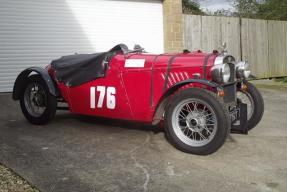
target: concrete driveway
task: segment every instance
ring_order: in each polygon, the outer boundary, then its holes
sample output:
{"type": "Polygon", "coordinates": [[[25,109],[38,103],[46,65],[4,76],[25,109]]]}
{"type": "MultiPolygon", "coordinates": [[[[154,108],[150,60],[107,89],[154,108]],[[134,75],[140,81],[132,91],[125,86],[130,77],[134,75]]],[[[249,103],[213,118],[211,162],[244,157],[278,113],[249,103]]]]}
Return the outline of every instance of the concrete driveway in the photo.
{"type": "Polygon", "coordinates": [[[286,191],[287,185],[287,89],[280,90],[260,88],[265,100],[266,110],[262,121],[248,136],[240,135],[232,135],[217,153],[207,156],[198,156],[182,153],[171,146],[166,140],[163,132],[149,126],[123,122],[76,116],[65,112],[58,113],[56,119],[46,126],[33,126],[25,120],[17,103],[11,100],[11,95],[0,95],[1,112],[0,117],[0,162],[11,168],[43,192],[53,191],[57,192],[106,191],[169,191],[173,192],[194,191],[225,191],[229,192],[256,191],[286,191]]]}

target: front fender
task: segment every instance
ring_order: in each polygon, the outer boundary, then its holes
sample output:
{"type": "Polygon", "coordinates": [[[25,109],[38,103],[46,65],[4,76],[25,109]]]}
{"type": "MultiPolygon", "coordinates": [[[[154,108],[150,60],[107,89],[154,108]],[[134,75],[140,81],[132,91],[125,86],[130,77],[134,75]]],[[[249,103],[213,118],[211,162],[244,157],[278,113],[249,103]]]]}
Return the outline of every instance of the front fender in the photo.
{"type": "Polygon", "coordinates": [[[219,86],[219,85],[213,82],[208,81],[203,79],[188,79],[183,81],[182,81],[175,84],[166,91],[163,96],[164,98],[167,94],[167,96],[171,94],[179,88],[185,85],[192,83],[196,83],[207,86],[213,88],[215,88],[219,86]]]}
{"type": "Polygon", "coordinates": [[[21,95],[24,90],[26,84],[28,80],[29,75],[33,72],[34,72],[40,75],[46,83],[48,87],[50,94],[54,95],[55,96],[59,96],[59,92],[54,83],[47,70],[44,69],[39,67],[32,67],[26,69],[19,74],[14,84],[13,91],[13,96],[12,96],[14,100],[19,100],[21,95]]]}
{"type": "Polygon", "coordinates": [[[171,95],[177,90],[181,87],[189,84],[196,83],[198,84],[207,86],[211,88],[215,88],[219,87],[219,85],[213,82],[203,79],[188,79],[183,81],[182,81],[175,84],[166,91],[162,96],[159,101],[155,111],[153,119],[153,123],[154,125],[160,122],[161,119],[166,107],[168,103],[168,99],[170,95],[171,95]]]}

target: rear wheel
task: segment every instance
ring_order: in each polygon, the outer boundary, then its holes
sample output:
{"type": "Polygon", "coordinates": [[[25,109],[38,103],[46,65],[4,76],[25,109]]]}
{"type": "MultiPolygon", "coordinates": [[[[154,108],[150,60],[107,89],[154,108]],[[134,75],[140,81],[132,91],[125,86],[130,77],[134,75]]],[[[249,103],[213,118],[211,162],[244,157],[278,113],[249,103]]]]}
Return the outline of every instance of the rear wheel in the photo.
{"type": "Polygon", "coordinates": [[[165,116],[165,130],[168,140],[178,149],[185,152],[194,154],[205,155],[212,153],[222,146],[230,130],[230,118],[227,110],[222,100],[213,93],[200,89],[192,88],[181,91],[173,97],[173,100],[167,110],[165,116]]]}
{"type": "Polygon", "coordinates": [[[56,111],[57,105],[57,100],[55,96],[51,95],[47,86],[44,80],[38,75],[31,75],[33,76],[29,76],[23,92],[20,99],[20,105],[23,113],[26,118],[30,123],[35,124],[45,124],[49,122],[54,116],[56,111]]]}

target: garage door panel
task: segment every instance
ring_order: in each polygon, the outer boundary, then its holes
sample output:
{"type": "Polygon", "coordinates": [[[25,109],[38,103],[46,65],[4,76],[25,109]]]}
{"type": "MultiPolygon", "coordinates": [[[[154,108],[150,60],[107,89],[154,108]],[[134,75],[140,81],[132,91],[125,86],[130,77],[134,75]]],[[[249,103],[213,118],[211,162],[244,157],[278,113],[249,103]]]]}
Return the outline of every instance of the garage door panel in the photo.
{"type": "Polygon", "coordinates": [[[54,59],[64,55],[79,53],[90,53],[102,51],[106,51],[116,44],[121,43],[125,43],[131,46],[136,43],[145,47],[147,51],[160,53],[163,52],[163,38],[162,1],[156,0],[139,1],[113,0],[12,0],[0,0],[0,86],[0,92],[12,91],[12,86],[18,73],[25,68],[32,66],[44,66],[54,59]]]}

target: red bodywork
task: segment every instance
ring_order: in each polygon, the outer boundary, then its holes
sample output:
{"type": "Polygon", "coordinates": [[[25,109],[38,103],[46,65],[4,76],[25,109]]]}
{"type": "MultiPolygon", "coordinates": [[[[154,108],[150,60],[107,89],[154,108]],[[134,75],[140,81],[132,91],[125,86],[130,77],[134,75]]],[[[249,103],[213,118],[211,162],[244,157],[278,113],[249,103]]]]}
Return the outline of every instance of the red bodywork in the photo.
{"type": "MultiPolygon", "coordinates": [[[[178,82],[193,78],[193,74],[199,74],[202,78],[204,70],[203,66],[205,62],[207,74],[206,79],[210,80],[209,72],[214,63],[217,54],[207,55],[199,51],[197,52],[176,54],[164,54],[160,55],[136,53],[126,54],[116,54],[110,61],[105,77],[96,79],[75,87],[68,87],[61,83],[56,81],[62,97],[68,103],[70,111],[74,113],[88,115],[96,116],[145,122],[152,122],[154,118],[155,112],[165,92],[172,86],[178,82]],[[98,87],[96,86],[115,87],[115,105],[114,109],[109,109],[106,104],[108,98],[104,96],[103,104],[101,108],[91,108],[91,87],[98,87]],[[144,67],[125,67],[126,59],[145,59],[144,67]],[[165,76],[168,69],[168,63],[173,56],[174,58],[170,66],[170,72],[168,77],[166,89],[164,87],[165,76]]],[[[53,69],[48,66],[49,73],[55,80],[53,73],[53,69]]],[[[100,96],[100,92],[96,91],[95,93],[96,103],[100,96]]],[[[193,84],[189,86],[201,86],[197,84],[193,84]]]]}

